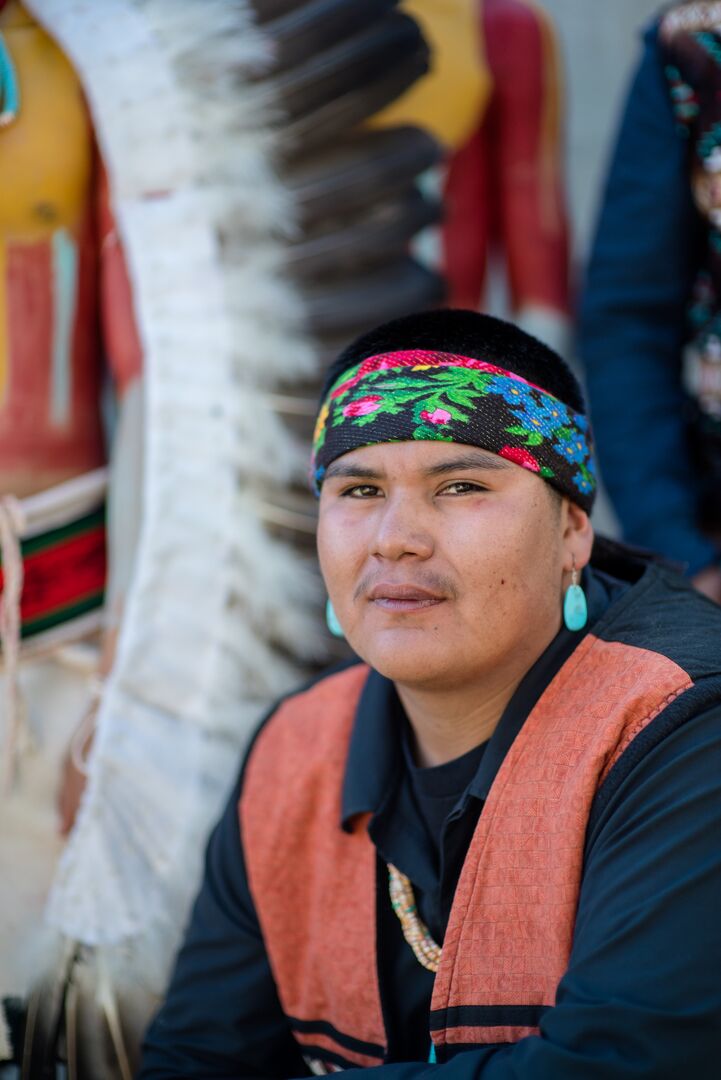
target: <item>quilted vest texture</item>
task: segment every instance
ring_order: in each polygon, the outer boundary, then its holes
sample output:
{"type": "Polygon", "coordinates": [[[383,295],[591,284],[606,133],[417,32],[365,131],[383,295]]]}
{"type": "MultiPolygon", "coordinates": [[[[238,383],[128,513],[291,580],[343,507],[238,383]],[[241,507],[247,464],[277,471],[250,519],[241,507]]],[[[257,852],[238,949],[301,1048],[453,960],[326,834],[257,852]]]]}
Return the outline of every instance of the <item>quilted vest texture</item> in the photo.
{"type": "MultiPolygon", "coordinates": [[[[526,720],[495,778],[464,862],[451,912],[432,998],[430,1032],[439,1062],[468,1046],[514,1041],[536,1032],[541,1013],[554,1005],[557,985],[568,963],[581,878],[586,827],[595,792],[617,759],[653,718],[693,683],[684,670],[661,654],[588,635],[560,670],[526,720]]],[[[361,664],[327,678],[283,703],[260,733],[249,759],[238,813],[250,885],[282,1006],[306,1058],[329,1068],[382,1065],[387,1043],[378,984],[376,953],[376,852],[367,832],[368,814],[355,818],[350,833],[341,828],[341,797],[346,758],[357,704],[369,670],[361,664]]]]}

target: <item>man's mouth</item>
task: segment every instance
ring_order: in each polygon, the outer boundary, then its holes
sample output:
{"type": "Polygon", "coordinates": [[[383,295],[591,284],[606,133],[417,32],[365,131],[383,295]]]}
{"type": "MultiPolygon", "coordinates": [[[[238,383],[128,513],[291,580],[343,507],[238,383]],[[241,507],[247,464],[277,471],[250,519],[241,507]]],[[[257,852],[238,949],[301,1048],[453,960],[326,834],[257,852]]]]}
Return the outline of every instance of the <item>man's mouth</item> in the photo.
{"type": "Polygon", "coordinates": [[[371,589],[368,595],[368,600],[383,610],[397,612],[414,612],[437,606],[445,600],[445,596],[419,586],[411,584],[402,584],[380,583],[371,589]]]}

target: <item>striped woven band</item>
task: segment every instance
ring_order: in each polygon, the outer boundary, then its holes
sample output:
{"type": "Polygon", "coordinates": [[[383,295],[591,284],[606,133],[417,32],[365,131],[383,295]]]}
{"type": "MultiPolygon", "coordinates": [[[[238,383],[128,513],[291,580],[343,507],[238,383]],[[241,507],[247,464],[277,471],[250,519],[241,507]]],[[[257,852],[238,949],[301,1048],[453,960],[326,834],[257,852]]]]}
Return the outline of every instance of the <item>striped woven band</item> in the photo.
{"type": "MultiPolygon", "coordinates": [[[[49,529],[39,535],[21,541],[20,549],[23,561],[24,582],[21,599],[21,636],[24,641],[85,615],[101,607],[104,601],[106,570],[106,548],[105,507],[86,514],[61,527],[49,529]]],[[[0,592],[3,588],[4,576],[0,562],[0,592]]]]}
{"type": "Polygon", "coordinates": [[[331,388],[319,412],[313,439],[312,476],[315,491],[319,493],[328,465],[343,454],[363,446],[394,441],[438,440],[479,446],[536,473],[586,511],[591,511],[597,484],[588,419],[546,391],[511,372],[484,361],[448,353],[413,350],[381,354],[367,358],[344,373],[331,388]]]}

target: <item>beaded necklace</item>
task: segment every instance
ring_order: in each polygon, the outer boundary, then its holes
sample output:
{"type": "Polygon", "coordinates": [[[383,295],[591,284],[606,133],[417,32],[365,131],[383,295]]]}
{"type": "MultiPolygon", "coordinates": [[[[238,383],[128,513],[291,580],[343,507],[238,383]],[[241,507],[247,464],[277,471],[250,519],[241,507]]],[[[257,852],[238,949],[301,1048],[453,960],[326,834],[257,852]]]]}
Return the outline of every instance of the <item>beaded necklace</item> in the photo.
{"type": "Polygon", "coordinates": [[[442,949],[433,939],[426,925],[419,916],[412,885],[408,877],[389,862],[389,890],[392,907],[401,924],[403,935],[421,965],[435,974],[438,970],[442,949]]]}

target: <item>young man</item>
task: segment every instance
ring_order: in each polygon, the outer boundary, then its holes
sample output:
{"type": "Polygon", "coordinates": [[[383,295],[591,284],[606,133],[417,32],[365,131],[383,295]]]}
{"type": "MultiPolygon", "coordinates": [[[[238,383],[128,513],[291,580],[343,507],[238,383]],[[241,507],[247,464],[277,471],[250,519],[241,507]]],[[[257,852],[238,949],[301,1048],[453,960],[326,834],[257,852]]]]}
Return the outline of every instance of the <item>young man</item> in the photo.
{"type": "Polygon", "coordinates": [[[263,723],[208,851],[206,875],[165,1003],[147,1035],[142,1077],[294,1077],[349,1068],[385,1067],[385,1077],[415,1078],[431,1067],[456,1080],[716,1077],[721,1046],[721,926],[717,915],[721,892],[721,736],[720,611],[668,569],[594,537],[589,521],[595,486],[588,425],[576,380],[555,354],[512,326],[471,312],[449,311],[399,319],[363,337],[343,353],[328,376],[314,441],[313,476],[320,495],[318,550],[334,618],[361,659],[283,700],[263,723]]]}

